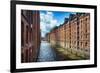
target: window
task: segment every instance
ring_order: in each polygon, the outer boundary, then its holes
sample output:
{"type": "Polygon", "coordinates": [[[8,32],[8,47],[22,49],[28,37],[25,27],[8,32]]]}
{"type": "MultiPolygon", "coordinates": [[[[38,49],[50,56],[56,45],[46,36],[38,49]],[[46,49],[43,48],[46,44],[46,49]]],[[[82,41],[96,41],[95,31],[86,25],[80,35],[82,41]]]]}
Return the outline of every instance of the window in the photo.
{"type": "Polygon", "coordinates": [[[32,39],[32,27],[30,30],[30,39],[29,37],[31,43],[32,39]]]}
{"type": "Polygon", "coordinates": [[[24,24],[21,20],[21,46],[24,46],[24,24]]]}
{"type": "Polygon", "coordinates": [[[28,43],[28,26],[26,26],[26,43],[28,43]]]}
{"type": "Polygon", "coordinates": [[[80,43],[82,47],[82,42],[80,42],[80,43]]]}
{"type": "Polygon", "coordinates": [[[87,42],[85,42],[85,46],[87,46],[87,42]]]}

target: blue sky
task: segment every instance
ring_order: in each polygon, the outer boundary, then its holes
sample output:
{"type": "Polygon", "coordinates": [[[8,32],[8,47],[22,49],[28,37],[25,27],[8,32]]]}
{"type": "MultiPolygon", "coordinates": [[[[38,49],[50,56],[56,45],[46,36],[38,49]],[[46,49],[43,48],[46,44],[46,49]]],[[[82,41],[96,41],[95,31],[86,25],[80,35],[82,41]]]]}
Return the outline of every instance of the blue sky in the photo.
{"type": "Polygon", "coordinates": [[[58,25],[63,24],[65,18],[69,18],[70,13],[71,14],[76,14],[71,12],[66,12],[52,11],[40,11],[40,25],[41,33],[42,37],[45,37],[45,34],[49,32],[50,32],[50,30],[56,26],[60,26],[58,25]]]}

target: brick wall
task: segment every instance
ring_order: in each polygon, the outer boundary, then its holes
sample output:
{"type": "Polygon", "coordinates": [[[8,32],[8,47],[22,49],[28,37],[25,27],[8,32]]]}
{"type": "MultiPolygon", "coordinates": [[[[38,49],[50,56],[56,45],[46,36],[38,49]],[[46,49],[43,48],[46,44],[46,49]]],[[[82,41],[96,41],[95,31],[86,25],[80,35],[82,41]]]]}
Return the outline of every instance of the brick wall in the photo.
{"type": "Polygon", "coordinates": [[[39,11],[34,11],[34,12],[30,10],[22,10],[21,13],[21,62],[23,63],[28,62],[32,62],[37,60],[38,50],[39,52],[40,40],[40,22],[39,11]]]}
{"type": "Polygon", "coordinates": [[[87,13],[77,13],[74,15],[70,15],[69,19],[67,20],[69,21],[66,21],[61,25],[57,27],[58,28],[51,30],[53,31],[46,35],[49,37],[47,37],[49,41],[58,42],[60,47],[67,49],[71,49],[79,51],[83,51],[88,52],[89,55],[90,45],[90,15],[87,13]],[[56,30],[57,30],[56,36],[55,34],[54,30],[55,32],[56,30]]]}

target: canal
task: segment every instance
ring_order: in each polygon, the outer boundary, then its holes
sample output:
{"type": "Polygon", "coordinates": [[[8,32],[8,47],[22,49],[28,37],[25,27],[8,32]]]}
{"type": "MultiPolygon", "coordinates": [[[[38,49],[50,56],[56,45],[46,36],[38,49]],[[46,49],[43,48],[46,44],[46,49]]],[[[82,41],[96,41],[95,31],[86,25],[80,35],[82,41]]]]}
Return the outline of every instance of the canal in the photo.
{"type": "Polygon", "coordinates": [[[49,43],[50,42],[45,41],[41,41],[40,52],[39,53],[38,60],[36,61],[40,62],[44,62],[53,61],[57,61],[59,59],[58,55],[57,55],[55,50],[53,49],[49,43]]]}

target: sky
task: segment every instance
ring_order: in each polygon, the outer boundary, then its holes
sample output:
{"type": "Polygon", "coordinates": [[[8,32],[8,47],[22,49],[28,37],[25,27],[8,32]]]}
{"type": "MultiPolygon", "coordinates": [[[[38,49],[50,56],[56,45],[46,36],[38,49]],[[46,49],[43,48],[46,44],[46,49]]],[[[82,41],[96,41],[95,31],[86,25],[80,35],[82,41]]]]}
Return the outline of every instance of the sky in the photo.
{"type": "Polygon", "coordinates": [[[50,32],[50,30],[56,26],[58,26],[64,23],[64,19],[66,18],[70,18],[69,17],[70,14],[74,14],[76,13],[68,12],[63,12],[55,11],[57,12],[53,11],[40,11],[40,25],[41,33],[42,37],[45,37],[46,33],[50,32]]]}

